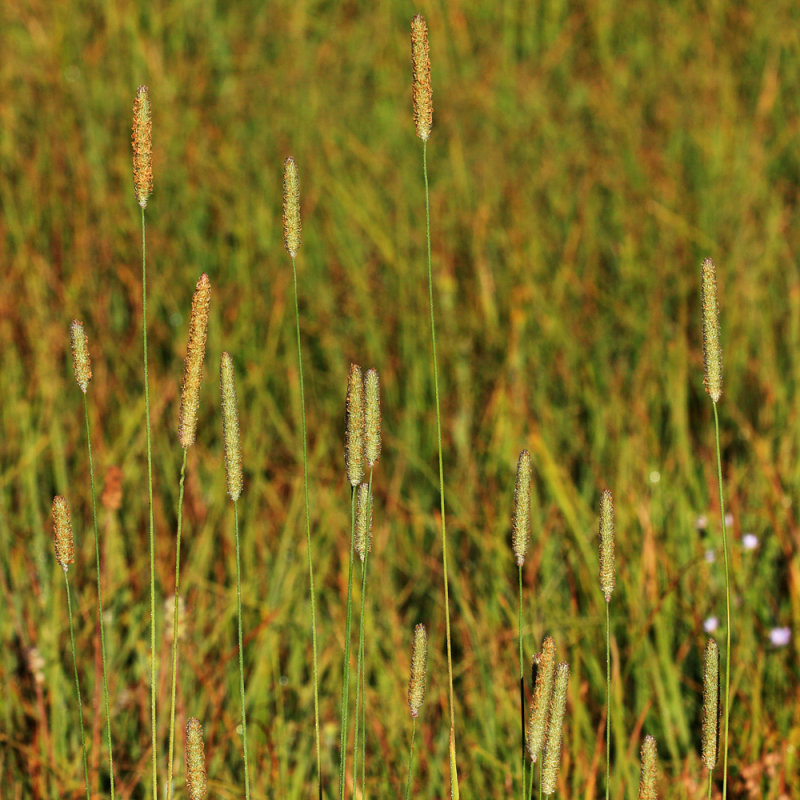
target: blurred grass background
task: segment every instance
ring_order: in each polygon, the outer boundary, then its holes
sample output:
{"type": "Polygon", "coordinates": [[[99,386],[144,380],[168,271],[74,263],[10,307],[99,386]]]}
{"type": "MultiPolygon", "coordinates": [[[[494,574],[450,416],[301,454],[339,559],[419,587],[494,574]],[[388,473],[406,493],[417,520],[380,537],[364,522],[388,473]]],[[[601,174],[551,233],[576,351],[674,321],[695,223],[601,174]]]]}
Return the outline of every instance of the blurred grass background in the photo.
{"type": "MultiPolygon", "coordinates": [[[[718,261],[726,375],[721,412],[727,503],[731,513],[735,619],[730,796],[796,797],[798,778],[798,638],[775,648],[768,633],[800,622],[800,453],[800,275],[798,268],[800,9],[793,3],[508,2],[496,3],[306,2],[45,2],[8,0],[0,8],[0,254],[4,277],[0,303],[0,540],[3,613],[0,619],[0,772],[6,797],[79,797],[82,787],[62,585],[50,545],[49,503],[56,491],[69,497],[78,541],[75,581],[92,778],[98,793],[106,784],[95,610],[90,499],[80,396],[68,361],[68,322],[85,319],[96,372],[89,396],[100,488],[114,741],[119,798],[148,797],[149,733],[147,558],[138,209],[133,197],[129,145],[131,104],[137,84],[149,84],[154,110],[155,192],[148,207],[149,303],[159,599],[170,606],[178,471],[177,412],[191,293],[202,270],[213,280],[212,315],[198,441],[189,454],[182,576],[185,589],[178,712],[205,722],[211,793],[224,799],[240,796],[232,511],[225,494],[217,379],[220,352],[230,350],[238,368],[246,483],[241,509],[251,768],[255,797],[308,798],[313,780],[313,715],[298,406],[289,263],[281,245],[281,161],[293,153],[303,180],[304,244],[298,260],[309,417],[315,564],[319,586],[321,686],[326,797],[335,794],[349,512],[342,451],[344,390],[349,361],[379,368],[383,383],[384,455],[375,475],[375,544],[368,603],[368,776],[373,797],[398,796],[404,787],[409,726],[405,697],[412,626],[424,620],[431,634],[429,693],[421,722],[416,797],[442,797],[447,791],[446,675],[420,147],[410,116],[409,19],[425,12],[431,31],[435,120],[429,151],[448,495],[459,763],[465,797],[497,797],[517,791],[516,571],[508,540],[515,459],[528,446],[535,464],[534,541],[525,567],[527,656],[549,631],[573,667],[559,795],[592,799],[603,792],[604,619],[596,562],[596,508],[605,485],[616,494],[618,586],[613,603],[613,797],[636,796],[639,741],[648,732],[659,740],[663,797],[700,797],[706,784],[698,753],[703,624],[724,610],[711,406],[702,389],[698,278],[702,256],[718,261]],[[759,537],[755,551],[741,547],[745,531],[759,537]]],[[[169,674],[161,664],[160,723],[165,738],[169,674]]],[[[169,631],[161,613],[158,634],[165,665],[169,631]]]]}

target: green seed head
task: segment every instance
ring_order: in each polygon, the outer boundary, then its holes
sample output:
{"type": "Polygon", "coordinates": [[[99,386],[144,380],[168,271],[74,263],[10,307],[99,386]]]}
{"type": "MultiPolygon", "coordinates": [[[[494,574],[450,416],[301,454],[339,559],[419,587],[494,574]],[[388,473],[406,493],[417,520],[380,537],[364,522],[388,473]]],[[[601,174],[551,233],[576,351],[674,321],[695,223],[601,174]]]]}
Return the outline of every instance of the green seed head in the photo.
{"type": "Polygon", "coordinates": [[[283,213],[284,241],[286,249],[292,259],[296,258],[301,242],[300,186],[298,170],[295,161],[291,156],[284,161],[284,194],[283,213]]]}
{"type": "Polygon", "coordinates": [[[372,541],[372,512],[369,494],[369,486],[366,482],[359,484],[357,489],[355,519],[355,548],[362,563],[365,561],[367,553],[371,551],[372,541]]]}
{"type": "Polygon", "coordinates": [[[529,757],[532,763],[536,761],[540,754],[544,744],[556,670],[556,648],[553,638],[549,636],[544,639],[541,652],[535,656],[536,668],[536,674],[533,694],[526,733],[526,743],[529,757]]]}
{"type": "Polygon", "coordinates": [[[418,624],[414,630],[411,659],[410,677],[408,689],[408,705],[412,719],[417,717],[423,704],[426,686],[427,654],[427,633],[424,624],[418,624]]]}
{"type": "Polygon", "coordinates": [[[178,435],[180,444],[185,450],[195,442],[199,407],[200,387],[202,378],[208,325],[210,301],[210,280],[204,272],[198,280],[192,302],[189,337],[185,362],[185,367],[180,409],[178,435]]]}
{"type": "Polygon", "coordinates": [[[600,584],[606,600],[609,603],[615,587],[615,540],[614,511],[612,494],[608,489],[602,493],[600,508],[600,524],[599,528],[600,542],[600,584]]]}
{"type": "Polygon", "coordinates": [[[715,640],[709,639],[706,644],[704,656],[703,689],[704,702],[703,707],[702,732],[702,759],[705,766],[711,771],[715,768],[718,756],[719,700],[719,650],[715,640]]]}
{"type": "Polygon", "coordinates": [[[412,70],[412,88],[413,114],[417,136],[423,141],[427,141],[431,134],[433,109],[428,30],[426,21],[422,15],[418,14],[411,20],[412,70]]]}
{"type": "Polygon", "coordinates": [[[52,509],[52,515],[54,535],[54,540],[56,559],[66,573],[69,566],[74,562],[74,544],[69,505],[63,496],[57,496],[53,498],[52,509]]]}
{"type": "Polygon", "coordinates": [[[552,795],[556,788],[561,756],[561,744],[562,728],[565,715],[569,674],[569,665],[565,663],[560,663],[557,668],[553,691],[542,764],[542,789],[545,795],[552,795]]]}
{"type": "Polygon", "coordinates": [[[82,392],[86,394],[88,385],[92,378],[92,373],[91,362],[88,347],[88,341],[82,321],[74,320],[71,324],[70,331],[74,374],[77,382],[82,392]]]}
{"type": "Polygon", "coordinates": [[[148,88],[143,85],[138,87],[133,106],[132,144],[133,152],[133,173],[135,194],[138,204],[144,209],[153,190],[152,153],[152,137],[151,108],[148,88]]]}
{"type": "Polygon", "coordinates": [[[641,749],[641,771],[638,800],[657,800],[657,794],[656,787],[658,772],[657,749],[656,741],[653,736],[647,735],[644,740],[641,749]]]}
{"type": "Polygon", "coordinates": [[[189,800],[207,800],[207,782],[203,733],[203,727],[197,718],[190,718],[186,725],[185,738],[186,785],[189,800]]]}
{"type": "Polygon", "coordinates": [[[702,262],[701,275],[702,323],[703,337],[704,371],[704,383],[706,391],[714,403],[719,402],[722,392],[722,380],[723,376],[721,340],[716,272],[716,267],[711,259],[707,258],[702,262]]]}
{"type": "Polygon", "coordinates": [[[365,454],[367,463],[371,468],[378,462],[381,452],[381,418],[379,377],[376,369],[369,369],[366,374],[365,381],[365,454]]]}
{"type": "Polygon", "coordinates": [[[226,352],[222,353],[220,371],[221,399],[225,463],[228,492],[231,498],[235,502],[239,499],[243,487],[242,464],[237,397],[235,383],[235,372],[232,357],[226,352]]]}
{"type": "Polygon", "coordinates": [[[518,567],[523,565],[528,547],[530,533],[531,485],[531,458],[528,450],[523,450],[519,457],[517,468],[514,498],[514,505],[512,523],[512,545],[518,567]]]}
{"type": "Polygon", "coordinates": [[[351,364],[349,375],[346,402],[345,461],[347,477],[352,487],[356,486],[364,479],[365,412],[364,389],[361,368],[357,365],[351,364]]]}

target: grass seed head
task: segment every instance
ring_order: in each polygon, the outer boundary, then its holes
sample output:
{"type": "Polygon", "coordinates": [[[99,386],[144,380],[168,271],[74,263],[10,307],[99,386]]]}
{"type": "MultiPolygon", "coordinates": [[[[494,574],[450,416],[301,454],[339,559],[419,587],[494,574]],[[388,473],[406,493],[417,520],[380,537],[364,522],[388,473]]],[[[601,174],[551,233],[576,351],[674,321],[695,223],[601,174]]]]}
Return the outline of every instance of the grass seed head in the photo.
{"type": "Polygon", "coordinates": [[[232,357],[224,351],[221,358],[220,372],[221,400],[225,462],[228,493],[234,502],[238,500],[242,492],[243,484],[238,407],[235,383],[235,372],[232,357]]]}
{"type": "Polygon", "coordinates": [[[295,161],[291,156],[284,161],[284,172],[283,187],[284,191],[283,204],[283,216],[284,238],[285,247],[291,258],[295,259],[301,244],[300,184],[298,171],[295,161]]]}
{"type": "Polygon", "coordinates": [[[207,782],[203,731],[203,727],[197,718],[190,718],[186,725],[185,734],[186,787],[189,800],[207,800],[207,782]]]}
{"type": "Polygon", "coordinates": [[[381,452],[381,419],[379,374],[373,367],[366,372],[365,383],[365,454],[367,463],[371,468],[378,462],[381,452]]]}
{"type": "Polygon", "coordinates": [[[369,494],[369,485],[363,482],[357,487],[355,521],[355,548],[362,563],[365,561],[367,553],[371,551],[372,541],[372,512],[369,494]]]}
{"type": "Polygon", "coordinates": [[[195,440],[199,406],[200,387],[202,378],[210,304],[210,284],[208,276],[203,273],[197,283],[192,302],[189,336],[185,361],[185,367],[180,409],[178,436],[181,446],[185,449],[191,446],[195,440]]]}
{"type": "Polygon", "coordinates": [[[55,496],[52,505],[52,515],[54,535],[54,540],[56,559],[66,573],[68,566],[74,562],[74,542],[69,505],[63,496],[55,496]]]}
{"type": "Polygon", "coordinates": [[[414,630],[411,659],[410,676],[408,691],[408,704],[410,712],[412,718],[417,718],[424,701],[426,685],[427,659],[427,633],[424,624],[417,624],[414,630]]]}
{"type": "Polygon", "coordinates": [[[556,649],[553,637],[547,636],[542,643],[542,650],[535,658],[537,667],[532,700],[530,708],[526,736],[526,744],[530,760],[533,764],[540,754],[544,743],[556,670],[556,649]]]}
{"type": "Polygon", "coordinates": [[[135,194],[137,201],[141,208],[145,208],[153,189],[152,152],[151,108],[148,88],[142,84],[137,91],[133,106],[132,144],[133,152],[133,174],[135,194]]]}
{"type": "Polygon", "coordinates": [[[722,384],[723,370],[718,296],[716,274],[716,268],[711,258],[706,258],[702,263],[701,274],[702,323],[703,339],[704,371],[704,383],[706,391],[714,403],[719,402],[722,392],[722,384]]]}
{"type": "Polygon", "coordinates": [[[74,320],[71,324],[70,330],[73,365],[74,374],[77,382],[82,392],[86,394],[88,385],[92,378],[92,374],[91,361],[88,346],[88,341],[82,321],[74,320]]]}
{"type": "Polygon", "coordinates": [[[557,667],[552,697],[542,765],[542,791],[547,795],[553,794],[556,789],[558,774],[561,758],[561,746],[562,728],[565,715],[569,674],[569,665],[561,662],[557,667]]]}
{"type": "Polygon", "coordinates": [[[708,639],[704,654],[703,686],[702,743],[702,759],[705,766],[711,771],[715,768],[718,756],[719,702],[719,649],[714,639],[708,639]]]}
{"type": "Polygon", "coordinates": [[[600,584],[606,600],[609,603],[615,587],[615,533],[613,500],[611,492],[607,489],[602,492],[600,507],[600,524],[599,528],[600,542],[600,584]]]}
{"type": "Polygon", "coordinates": [[[518,567],[522,566],[528,548],[531,522],[530,518],[531,500],[531,458],[528,450],[523,450],[519,457],[517,468],[514,498],[514,505],[512,523],[512,545],[518,567]]]}
{"type": "Polygon", "coordinates": [[[658,772],[658,765],[657,746],[656,741],[653,736],[647,735],[644,740],[641,749],[641,770],[638,800],[657,800],[657,794],[656,787],[658,772]]]}
{"type": "Polygon", "coordinates": [[[345,462],[347,477],[352,487],[357,486],[364,478],[365,411],[364,390],[361,368],[355,364],[351,364],[348,380],[348,386],[346,400],[345,462]]]}
{"type": "Polygon", "coordinates": [[[412,87],[413,113],[417,136],[423,141],[427,141],[431,134],[433,110],[428,30],[426,21],[421,14],[417,14],[411,21],[412,67],[412,87]]]}

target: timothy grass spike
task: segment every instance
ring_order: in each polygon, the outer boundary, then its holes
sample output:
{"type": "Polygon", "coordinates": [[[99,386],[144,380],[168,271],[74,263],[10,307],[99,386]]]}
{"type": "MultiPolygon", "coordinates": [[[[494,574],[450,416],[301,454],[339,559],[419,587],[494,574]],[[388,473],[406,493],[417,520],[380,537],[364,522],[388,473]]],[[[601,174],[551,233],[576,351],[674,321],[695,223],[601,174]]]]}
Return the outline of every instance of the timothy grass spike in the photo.
{"type": "Polygon", "coordinates": [[[189,800],[207,800],[207,780],[204,745],[203,727],[197,718],[190,718],[186,725],[185,736],[186,788],[189,800]]]}
{"type": "Polygon", "coordinates": [[[364,390],[361,368],[355,364],[351,364],[349,374],[346,401],[345,462],[347,477],[352,487],[356,487],[364,478],[365,411],[364,390]]]}
{"type": "Polygon", "coordinates": [[[562,728],[565,715],[569,674],[569,665],[561,662],[557,667],[551,703],[550,716],[548,724],[543,758],[542,773],[542,789],[545,795],[550,795],[555,792],[560,764],[562,728]]]}
{"type": "Polygon", "coordinates": [[[70,328],[73,365],[74,374],[78,385],[85,395],[92,377],[91,361],[88,346],[88,341],[82,321],[73,320],[70,328]]]}
{"type": "Polygon", "coordinates": [[[233,360],[228,352],[223,352],[221,359],[220,370],[221,399],[224,447],[227,486],[229,495],[235,503],[241,495],[243,487],[242,460],[240,441],[239,419],[233,360]]]}
{"type": "Polygon", "coordinates": [[[639,790],[638,796],[639,800],[657,800],[657,795],[656,786],[658,774],[658,761],[656,740],[653,736],[647,735],[644,740],[641,749],[641,770],[639,790]]]}
{"type": "Polygon", "coordinates": [[[536,761],[542,750],[545,740],[556,671],[556,649],[554,640],[551,636],[547,636],[542,643],[542,650],[536,657],[538,665],[529,715],[526,736],[528,755],[532,764],[536,761]]]}
{"type": "Polygon", "coordinates": [[[518,460],[514,498],[514,506],[512,522],[512,545],[518,567],[522,566],[527,552],[530,534],[531,484],[531,458],[528,450],[522,450],[518,460]]]}
{"type": "Polygon", "coordinates": [[[410,712],[412,718],[416,719],[423,705],[426,687],[427,671],[427,632],[424,624],[416,624],[414,631],[411,659],[410,676],[408,688],[408,704],[410,712]]]}
{"type": "Polygon", "coordinates": [[[716,268],[711,258],[706,258],[702,263],[701,274],[702,320],[704,367],[704,383],[706,391],[714,403],[718,403],[721,397],[723,374],[721,340],[716,272],[716,268]]]}
{"type": "Polygon", "coordinates": [[[363,564],[372,547],[372,511],[368,483],[363,482],[358,486],[356,495],[355,538],[355,548],[363,564]]]}
{"type": "Polygon", "coordinates": [[[152,131],[151,108],[148,87],[143,85],[138,87],[133,106],[132,144],[133,152],[133,174],[135,194],[139,206],[144,209],[153,190],[152,153],[152,131]]]}
{"type": "Polygon", "coordinates": [[[613,499],[610,491],[607,489],[602,492],[600,507],[600,523],[599,527],[600,545],[600,583],[607,603],[610,602],[615,586],[615,535],[613,499]]]}
{"type": "Polygon", "coordinates": [[[300,184],[298,170],[294,159],[290,156],[284,161],[283,202],[283,223],[285,248],[292,259],[296,258],[301,244],[300,184]]]}
{"type": "Polygon", "coordinates": [[[702,747],[702,759],[704,764],[710,771],[714,769],[717,763],[718,757],[719,712],[719,650],[715,639],[708,639],[704,654],[703,683],[702,747]]]}
{"type": "Polygon", "coordinates": [[[375,369],[371,368],[366,372],[365,383],[365,454],[367,464],[372,468],[378,462],[381,452],[381,420],[379,375],[375,369]]]}
{"type": "Polygon", "coordinates": [[[63,496],[55,496],[52,503],[52,514],[56,560],[66,573],[69,566],[74,562],[74,542],[69,505],[63,496]]]}
{"type": "Polygon", "coordinates": [[[414,121],[417,135],[424,143],[429,139],[432,129],[433,107],[428,30],[426,20],[421,14],[417,14],[411,21],[412,67],[412,93],[414,121]]]}
{"type": "Polygon", "coordinates": [[[189,337],[185,362],[185,367],[180,409],[178,438],[181,445],[185,450],[195,442],[199,405],[199,398],[205,352],[210,302],[210,282],[207,274],[203,273],[197,283],[192,302],[189,337]]]}

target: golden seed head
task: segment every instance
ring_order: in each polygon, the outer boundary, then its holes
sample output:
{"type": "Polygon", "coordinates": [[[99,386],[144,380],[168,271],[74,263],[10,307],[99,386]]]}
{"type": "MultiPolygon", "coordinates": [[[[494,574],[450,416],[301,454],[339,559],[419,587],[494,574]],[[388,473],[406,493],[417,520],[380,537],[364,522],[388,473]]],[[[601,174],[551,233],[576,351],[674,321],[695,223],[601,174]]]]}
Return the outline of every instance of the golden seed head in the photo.
{"type": "Polygon", "coordinates": [[[202,379],[210,303],[210,282],[208,276],[203,272],[197,283],[192,302],[189,336],[185,361],[184,379],[180,407],[178,436],[181,447],[185,449],[191,446],[195,440],[199,406],[200,383],[202,379]]]}
{"type": "Polygon", "coordinates": [[[553,691],[542,764],[542,790],[547,796],[555,793],[561,757],[561,744],[562,728],[565,715],[569,674],[569,664],[560,662],[557,667],[553,691]]]}
{"type": "Polygon", "coordinates": [[[352,487],[357,486],[364,478],[365,405],[362,373],[359,365],[351,364],[348,380],[348,386],[346,400],[345,464],[348,479],[352,487]]]}
{"type": "Polygon", "coordinates": [[[363,563],[372,546],[372,511],[369,493],[369,485],[363,482],[357,487],[355,519],[355,549],[363,563]]]}
{"type": "Polygon", "coordinates": [[[427,633],[424,624],[417,624],[414,630],[411,659],[410,676],[408,691],[408,704],[410,712],[412,718],[417,718],[424,701],[426,685],[427,661],[427,633]]]}
{"type": "Polygon", "coordinates": [[[374,368],[367,371],[365,381],[365,453],[367,463],[371,468],[378,462],[381,452],[381,421],[379,376],[374,368]]]}
{"type": "Polygon", "coordinates": [[[428,31],[427,24],[422,14],[417,14],[411,21],[413,113],[417,136],[423,141],[427,141],[431,134],[433,110],[428,31]]]}
{"type": "Polygon", "coordinates": [[[296,164],[292,157],[288,157],[284,163],[284,186],[283,219],[285,247],[291,258],[295,258],[300,247],[301,243],[300,185],[298,172],[296,164]]]}
{"type": "Polygon", "coordinates": [[[243,486],[242,465],[237,397],[235,383],[235,372],[232,357],[224,351],[221,358],[220,373],[221,399],[226,476],[228,492],[232,500],[236,502],[241,495],[243,486]]]}
{"type": "Polygon", "coordinates": [[[145,208],[153,189],[151,108],[148,88],[143,85],[138,88],[135,98],[133,108],[132,145],[133,149],[133,173],[135,193],[136,198],[141,208],[145,208]]]}
{"type": "Polygon", "coordinates": [[[652,736],[648,735],[644,740],[641,749],[641,771],[638,800],[657,800],[657,795],[656,786],[658,773],[657,748],[656,740],[652,736]]]}
{"type": "Polygon", "coordinates": [[[88,346],[88,341],[82,321],[74,320],[71,324],[70,331],[74,374],[77,382],[84,395],[87,391],[88,385],[92,378],[92,374],[91,361],[88,346]]]}
{"type": "Polygon", "coordinates": [[[719,308],[715,265],[709,257],[702,262],[701,275],[702,321],[703,339],[704,371],[704,383],[706,391],[714,403],[719,402],[722,392],[722,378],[723,374],[719,308]]]}
{"type": "Polygon", "coordinates": [[[599,528],[600,542],[600,584],[606,600],[609,603],[615,587],[615,536],[613,500],[611,492],[607,489],[602,492],[600,507],[600,524],[599,528]]]}
{"type": "Polygon", "coordinates": [[[535,656],[536,674],[526,733],[526,743],[529,757],[532,763],[536,761],[542,749],[544,743],[556,669],[556,648],[553,638],[549,636],[544,639],[541,652],[535,656]]]}
{"type": "Polygon", "coordinates": [[[702,759],[704,764],[709,770],[713,770],[716,766],[718,754],[719,704],[719,650],[715,640],[709,639],[706,644],[704,657],[703,692],[704,698],[702,720],[702,759]]]}
{"type": "Polygon", "coordinates": [[[528,450],[523,450],[520,455],[518,461],[516,477],[512,523],[512,545],[518,567],[522,566],[528,548],[531,522],[530,518],[531,500],[531,458],[528,450]]]}
{"type": "Polygon", "coordinates": [[[186,725],[185,734],[186,787],[189,800],[207,800],[207,782],[203,732],[203,727],[197,718],[190,718],[186,725]]]}
{"type": "Polygon", "coordinates": [[[63,496],[55,496],[52,505],[52,514],[56,560],[61,566],[66,573],[70,564],[74,563],[74,544],[69,505],[63,496]]]}

